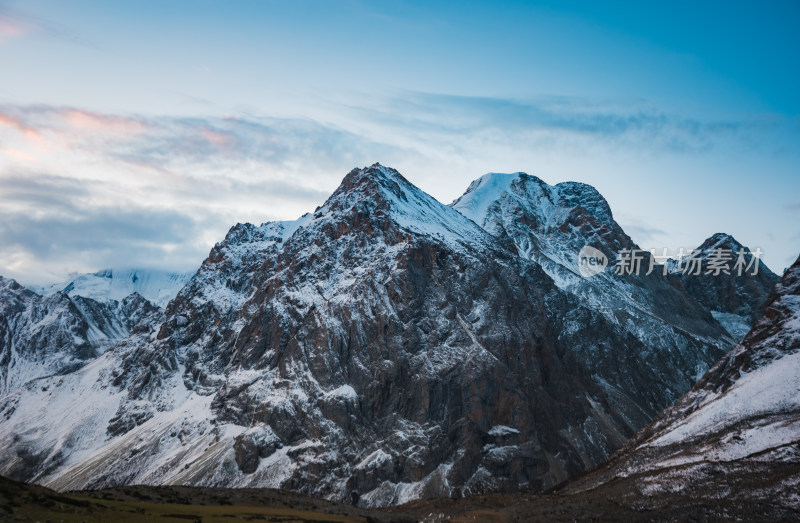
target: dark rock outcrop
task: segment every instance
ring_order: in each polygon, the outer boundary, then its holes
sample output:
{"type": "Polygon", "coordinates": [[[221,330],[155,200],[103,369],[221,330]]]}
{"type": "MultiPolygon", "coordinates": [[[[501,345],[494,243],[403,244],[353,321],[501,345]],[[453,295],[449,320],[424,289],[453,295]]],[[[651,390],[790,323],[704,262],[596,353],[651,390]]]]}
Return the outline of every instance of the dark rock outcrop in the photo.
{"type": "Polygon", "coordinates": [[[687,257],[682,260],[670,260],[670,270],[679,277],[686,291],[700,303],[711,311],[717,320],[739,341],[762,315],[764,305],[772,289],[779,279],[761,260],[753,255],[750,249],[744,246],[731,236],[723,233],[717,233],[708,238],[687,257]],[[715,257],[721,262],[719,270],[712,264],[715,257]]]}

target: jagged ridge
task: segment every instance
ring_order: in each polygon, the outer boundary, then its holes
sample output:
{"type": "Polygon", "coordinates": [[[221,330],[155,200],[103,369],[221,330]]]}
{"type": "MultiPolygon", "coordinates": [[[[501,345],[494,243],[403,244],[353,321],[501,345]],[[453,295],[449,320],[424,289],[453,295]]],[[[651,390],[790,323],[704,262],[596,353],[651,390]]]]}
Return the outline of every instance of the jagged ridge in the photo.
{"type": "MultiPolygon", "coordinates": [[[[707,312],[690,316],[687,323],[669,324],[668,302],[651,295],[651,304],[667,329],[662,353],[633,335],[626,319],[588,304],[536,256],[521,256],[514,239],[501,238],[414,187],[396,171],[379,165],[352,171],[323,206],[296,221],[236,225],[212,251],[194,277],[168,305],[165,320],[149,329],[136,329],[130,337],[81,370],[62,377],[39,380],[0,401],[0,472],[63,489],[141,483],[284,487],[334,499],[346,499],[355,488],[367,505],[384,505],[429,495],[461,495],[499,489],[546,488],[600,463],[661,406],[688,388],[699,365],[707,366],[729,340],[707,312]],[[628,386],[616,369],[635,369],[643,362],[661,362],[655,387],[628,386]],[[628,411],[617,409],[626,397],[634,402],[628,411]],[[63,402],[72,401],[67,415],[63,402]]],[[[618,233],[605,200],[585,185],[563,186],[554,205],[569,207],[553,241],[583,242],[588,234],[618,233]]],[[[677,290],[667,297],[690,311],[698,305],[677,290]]],[[[642,302],[619,311],[640,311],[648,319],[642,302]]],[[[545,241],[536,228],[529,228],[528,238],[545,241]]],[[[600,279],[608,286],[619,284],[609,276],[600,279]]],[[[647,289],[647,280],[627,283],[647,289]]]]}

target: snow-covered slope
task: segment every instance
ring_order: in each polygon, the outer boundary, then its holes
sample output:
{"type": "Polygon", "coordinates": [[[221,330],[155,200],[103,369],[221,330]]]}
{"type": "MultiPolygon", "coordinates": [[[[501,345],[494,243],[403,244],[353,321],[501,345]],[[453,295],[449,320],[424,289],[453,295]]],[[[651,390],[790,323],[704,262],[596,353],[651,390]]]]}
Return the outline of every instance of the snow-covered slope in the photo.
{"type": "Polygon", "coordinates": [[[142,296],[151,302],[163,308],[192,277],[194,273],[179,273],[150,269],[122,268],[124,269],[108,269],[93,273],[76,275],[65,281],[33,289],[47,297],[58,292],[63,292],[71,296],[80,296],[92,299],[99,302],[120,301],[134,292],[142,296]]]}
{"type": "Polygon", "coordinates": [[[760,503],[764,500],[796,514],[800,507],[800,498],[797,494],[800,483],[800,257],[776,285],[767,302],[762,317],[737,347],[714,365],[696,385],[672,407],[664,411],[655,422],[640,433],[608,466],[576,483],[574,491],[601,488],[620,478],[632,478],[637,489],[657,503],[661,494],[684,492],[696,499],[706,495],[760,503]]]}
{"type": "MultiPolygon", "coordinates": [[[[510,224],[507,220],[497,220],[500,214],[504,218],[510,218],[509,214],[528,212],[532,221],[520,225],[529,225],[532,229],[547,232],[563,225],[575,208],[581,206],[598,224],[613,225],[612,213],[605,199],[592,186],[574,182],[567,182],[549,186],[538,178],[524,173],[489,173],[474,181],[461,196],[450,205],[481,226],[490,228],[492,233],[497,234],[501,228],[510,224]]],[[[534,245],[519,243],[518,247],[523,254],[530,252],[528,248],[534,245]]],[[[576,258],[567,260],[575,263],[576,258]]]]}
{"type": "Polygon", "coordinates": [[[727,437],[707,448],[691,448],[691,453],[682,452],[680,456],[671,458],[683,462],[704,459],[712,459],[724,461],[739,459],[778,446],[800,441],[800,258],[775,287],[767,301],[764,315],[738,346],[712,368],[697,385],[656,423],[653,429],[655,433],[646,444],[651,446],[685,445],[692,441],[706,442],[712,434],[727,433],[727,437]]]}
{"type": "Polygon", "coordinates": [[[20,285],[16,281],[0,277],[0,397],[36,378],[73,371],[104,352],[112,345],[127,336],[135,325],[145,318],[158,316],[159,309],[137,294],[132,294],[120,302],[114,301],[103,303],[77,296],[70,297],[60,291],[45,298],[20,285]]]}
{"type": "Polygon", "coordinates": [[[634,337],[642,346],[635,351],[617,344],[606,346],[596,342],[589,332],[582,353],[599,384],[610,389],[620,411],[643,425],[659,411],[673,402],[695,382],[734,342],[706,309],[685,293],[675,277],[664,275],[663,265],[655,265],[650,272],[649,254],[642,260],[639,273],[615,275],[615,262],[620,251],[639,248],[615,221],[609,205],[596,189],[586,184],[567,182],[551,186],[536,177],[521,173],[506,174],[492,173],[479,178],[451,206],[517,251],[520,256],[538,262],[559,287],[580,299],[583,305],[604,316],[614,325],[620,338],[634,337]],[[579,266],[579,254],[586,245],[604,254],[608,262],[606,269],[591,277],[584,277],[579,266]],[[658,391],[654,390],[652,383],[659,383],[658,391]]]}
{"type": "MultiPolygon", "coordinates": [[[[546,488],[601,463],[675,393],[688,389],[690,377],[726,339],[710,315],[688,317],[693,333],[666,337],[660,354],[630,333],[629,319],[586,306],[579,295],[563,291],[537,260],[520,255],[513,242],[498,237],[416,188],[395,171],[377,164],[350,172],[324,205],[296,221],[235,225],[169,305],[164,321],[150,329],[139,328],[96,361],[67,376],[37,380],[0,401],[0,473],[64,489],[138,483],[279,487],[344,500],[356,489],[365,505],[386,505],[425,496],[470,494],[484,491],[546,488]],[[619,377],[620,369],[635,369],[660,359],[656,380],[646,373],[649,389],[619,377]],[[60,401],[79,396],[77,412],[65,412],[60,401]],[[627,411],[614,407],[627,401],[627,411]]],[[[576,197],[576,191],[564,190],[564,202],[576,197]]]]}

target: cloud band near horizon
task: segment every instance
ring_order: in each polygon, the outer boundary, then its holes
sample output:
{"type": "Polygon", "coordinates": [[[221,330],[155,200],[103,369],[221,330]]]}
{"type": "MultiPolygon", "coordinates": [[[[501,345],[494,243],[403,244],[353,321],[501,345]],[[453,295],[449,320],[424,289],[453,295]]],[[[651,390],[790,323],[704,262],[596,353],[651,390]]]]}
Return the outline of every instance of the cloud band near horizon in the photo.
{"type": "MultiPolygon", "coordinates": [[[[658,179],[670,168],[727,156],[736,163],[736,152],[745,149],[769,163],[797,160],[792,144],[800,134],[796,120],[772,116],[709,121],[655,110],[642,104],[598,104],[579,99],[549,97],[532,101],[405,92],[395,97],[340,104],[333,122],[303,118],[279,118],[250,115],[186,116],[106,114],[79,107],[0,104],[0,274],[37,284],[62,278],[64,274],[124,265],[177,270],[195,269],[211,247],[236,222],[295,218],[322,203],[349,169],[378,161],[396,167],[415,183],[446,203],[461,194],[471,180],[488,171],[533,171],[544,165],[549,173],[535,172],[551,183],[571,178],[598,186],[619,216],[628,217],[631,234],[655,231],[668,242],[682,237],[660,212],[648,213],[646,202],[633,205],[625,195],[636,194],[635,175],[658,179]],[[641,174],[641,165],[653,164],[652,172],[641,174]],[[608,170],[616,161],[619,173],[608,170]]],[[[760,230],[774,232],[771,206],[764,205],[758,222],[743,235],[760,230]]],[[[788,243],[782,252],[774,248],[777,265],[796,254],[788,243]]],[[[693,173],[672,172],[676,185],[691,180],[693,173]]],[[[798,232],[789,225],[778,237],[789,238],[798,232]]],[[[726,164],[710,176],[725,179],[726,164]]],[[[701,210],[691,221],[703,220],[708,210],[701,210]]],[[[784,202],[786,213],[797,202],[784,202]]],[[[678,243],[691,244],[692,236],[678,243]]]]}

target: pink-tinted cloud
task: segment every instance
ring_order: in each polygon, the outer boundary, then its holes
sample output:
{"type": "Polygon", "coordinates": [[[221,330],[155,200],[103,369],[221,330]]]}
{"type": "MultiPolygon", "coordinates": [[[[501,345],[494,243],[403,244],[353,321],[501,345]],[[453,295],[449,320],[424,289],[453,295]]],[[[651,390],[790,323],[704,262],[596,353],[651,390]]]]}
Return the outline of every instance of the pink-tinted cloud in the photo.
{"type": "Polygon", "coordinates": [[[21,119],[5,113],[0,112],[0,124],[15,128],[20,132],[27,137],[37,136],[41,134],[39,130],[31,126],[30,126],[21,119]]]}
{"type": "Polygon", "coordinates": [[[199,131],[202,137],[211,144],[217,148],[217,150],[223,153],[230,153],[236,148],[237,142],[235,136],[207,128],[203,128],[199,131]]]}
{"type": "Polygon", "coordinates": [[[38,148],[42,150],[45,146],[42,134],[40,130],[28,124],[22,119],[0,111],[0,127],[5,126],[11,127],[15,129],[27,140],[38,148]]]}
{"type": "Polygon", "coordinates": [[[146,123],[138,119],[118,116],[107,115],[76,109],[59,109],[56,114],[59,119],[73,130],[86,132],[119,135],[136,135],[144,133],[149,127],[146,123]]]}
{"type": "Polygon", "coordinates": [[[2,148],[0,151],[3,154],[9,157],[13,158],[19,162],[27,164],[34,164],[38,163],[37,159],[33,156],[25,152],[18,150],[10,148],[2,148]]]}
{"type": "Polygon", "coordinates": [[[149,129],[150,125],[144,121],[133,117],[103,114],[80,109],[39,106],[16,107],[15,106],[0,107],[0,131],[4,126],[13,129],[20,133],[27,141],[41,150],[56,148],[72,148],[88,139],[96,147],[98,139],[102,141],[125,141],[139,137],[149,129]]]}
{"type": "Polygon", "coordinates": [[[36,27],[33,23],[13,17],[0,11],[0,43],[7,39],[25,36],[26,35],[34,31],[36,27]]]}

